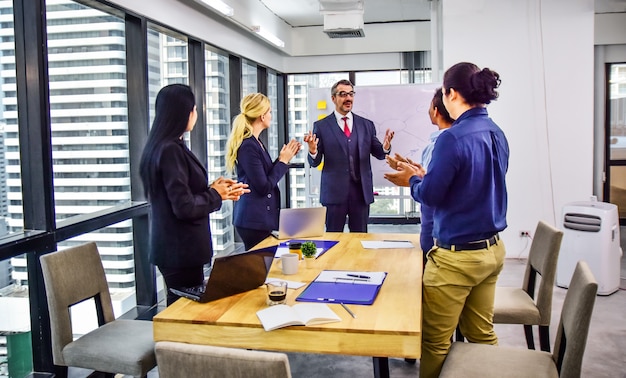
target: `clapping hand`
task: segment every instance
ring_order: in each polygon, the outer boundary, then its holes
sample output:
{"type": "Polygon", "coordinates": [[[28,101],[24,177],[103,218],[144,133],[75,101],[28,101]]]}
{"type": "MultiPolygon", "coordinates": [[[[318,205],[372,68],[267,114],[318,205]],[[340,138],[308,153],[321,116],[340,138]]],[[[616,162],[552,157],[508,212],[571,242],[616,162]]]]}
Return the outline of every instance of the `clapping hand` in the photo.
{"type": "Polygon", "coordinates": [[[240,199],[241,195],[251,192],[248,188],[248,184],[241,183],[229,178],[225,178],[221,176],[213,182],[209,187],[216,190],[220,195],[223,200],[231,200],[236,201],[240,199]]]}
{"type": "Polygon", "coordinates": [[[409,187],[411,177],[416,176],[423,178],[426,172],[424,168],[420,164],[408,163],[410,162],[397,161],[395,170],[394,172],[386,173],[384,174],[384,178],[396,185],[399,186],[409,187]]]}
{"type": "Polygon", "coordinates": [[[386,161],[387,163],[392,169],[397,170],[397,166],[398,162],[402,162],[413,165],[414,166],[418,166],[419,164],[414,162],[409,158],[403,156],[397,153],[396,152],[392,158],[389,154],[386,157],[386,161]]]}
{"type": "Polygon", "coordinates": [[[302,144],[293,138],[289,143],[283,146],[280,152],[278,160],[286,164],[288,164],[293,157],[301,150],[302,144]]]}

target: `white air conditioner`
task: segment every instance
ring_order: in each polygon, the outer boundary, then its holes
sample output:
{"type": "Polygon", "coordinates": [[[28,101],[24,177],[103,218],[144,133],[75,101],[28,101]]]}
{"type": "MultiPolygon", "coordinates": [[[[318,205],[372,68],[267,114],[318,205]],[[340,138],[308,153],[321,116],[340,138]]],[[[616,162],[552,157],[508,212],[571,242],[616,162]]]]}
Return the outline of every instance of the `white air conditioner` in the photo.
{"type": "Polygon", "coordinates": [[[363,29],[364,23],[363,17],[364,11],[363,0],[320,0],[320,11],[324,17],[324,26],[323,31],[331,38],[356,38],[365,36],[363,29]]]}
{"type": "Polygon", "coordinates": [[[345,11],[347,12],[329,13],[324,14],[324,27],[323,31],[331,38],[356,38],[365,36],[363,29],[364,22],[363,21],[363,11],[345,11]]]}
{"type": "Polygon", "coordinates": [[[587,202],[575,202],[565,205],[562,210],[562,223],[563,237],[560,252],[558,259],[556,280],[557,286],[567,288],[578,260],[585,260],[588,264],[598,283],[598,295],[610,295],[619,289],[620,281],[620,266],[622,252],[620,246],[620,232],[617,205],[594,201],[587,202]]]}

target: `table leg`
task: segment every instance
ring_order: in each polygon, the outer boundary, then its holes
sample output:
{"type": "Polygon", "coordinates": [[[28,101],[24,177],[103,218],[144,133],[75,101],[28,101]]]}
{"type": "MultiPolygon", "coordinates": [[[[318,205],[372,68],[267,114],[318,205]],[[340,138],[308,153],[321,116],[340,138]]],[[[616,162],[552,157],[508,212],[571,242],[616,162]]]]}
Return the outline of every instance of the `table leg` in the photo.
{"type": "Polygon", "coordinates": [[[373,357],[374,377],[377,378],[388,378],[390,377],[389,370],[389,365],[388,358],[386,357],[373,357]]]}

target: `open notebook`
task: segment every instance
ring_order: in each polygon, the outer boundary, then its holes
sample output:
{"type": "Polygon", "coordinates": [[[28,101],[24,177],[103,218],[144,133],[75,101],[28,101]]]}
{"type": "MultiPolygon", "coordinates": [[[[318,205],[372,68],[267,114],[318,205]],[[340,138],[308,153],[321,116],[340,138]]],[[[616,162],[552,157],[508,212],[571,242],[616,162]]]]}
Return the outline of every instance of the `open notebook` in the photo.
{"type": "Polygon", "coordinates": [[[279,230],[272,231],[272,235],[278,239],[304,238],[322,236],[325,230],[326,207],[314,207],[310,208],[286,208],[280,210],[279,225],[279,230]]]}
{"type": "Polygon", "coordinates": [[[208,278],[206,278],[203,285],[189,288],[170,288],[171,292],[177,295],[191,299],[200,302],[208,302],[255,289],[262,285],[265,281],[273,261],[277,246],[272,246],[264,248],[227,256],[215,258],[211,269],[208,278]]]}

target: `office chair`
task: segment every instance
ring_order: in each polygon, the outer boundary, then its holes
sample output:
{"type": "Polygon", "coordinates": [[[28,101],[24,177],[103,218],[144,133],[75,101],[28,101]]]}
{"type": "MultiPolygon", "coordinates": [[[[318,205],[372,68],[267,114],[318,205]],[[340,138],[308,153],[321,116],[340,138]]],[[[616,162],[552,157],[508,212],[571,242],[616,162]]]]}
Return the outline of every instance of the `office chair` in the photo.
{"type": "Polygon", "coordinates": [[[288,356],[282,353],[258,351],[174,342],[162,341],[156,343],[156,356],[160,378],[177,378],[183,376],[191,377],[242,378],[262,377],[285,378],[291,378],[288,356]]]}
{"type": "Polygon", "coordinates": [[[549,353],[550,349],[549,329],[551,319],[552,299],[557,267],[557,262],[561,244],[563,232],[540,220],[536,227],[527,262],[522,288],[506,287],[496,287],[493,322],[499,324],[523,324],[528,348],[535,349],[532,325],[539,325],[540,349],[549,353]],[[537,275],[541,276],[538,290],[536,287],[537,275]]]}
{"type": "Polygon", "coordinates": [[[465,377],[479,377],[483,378],[498,377],[516,378],[529,377],[558,377],[565,378],[581,376],[582,361],[598,285],[587,263],[583,261],[579,261],[574,272],[562,309],[553,353],[509,347],[504,347],[481,344],[454,342],[441,370],[440,378],[465,377]]]}
{"type": "Polygon", "coordinates": [[[92,242],[82,245],[40,256],[50,316],[53,359],[54,365],[79,367],[106,373],[120,373],[137,377],[144,377],[156,364],[152,326],[152,322],[135,320],[115,320],[108,285],[96,244],[92,242]],[[99,327],[75,340],[73,336],[70,313],[70,307],[91,298],[95,301],[99,327]]]}

